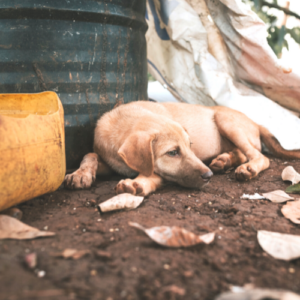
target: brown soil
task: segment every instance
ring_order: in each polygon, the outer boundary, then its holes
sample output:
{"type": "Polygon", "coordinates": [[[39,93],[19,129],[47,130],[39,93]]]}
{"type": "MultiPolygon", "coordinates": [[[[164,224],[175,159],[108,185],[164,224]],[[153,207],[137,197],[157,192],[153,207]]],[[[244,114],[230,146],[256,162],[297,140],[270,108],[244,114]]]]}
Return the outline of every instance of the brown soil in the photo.
{"type": "MultiPolygon", "coordinates": [[[[280,173],[287,164],[282,160],[273,158],[269,169],[250,182],[242,183],[235,181],[234,171],[221,175],[215,175],[203,191],[185,189],[174,185],[169,185],[146,198],[140,207],[131,211],[122,211],[100,215],[93,204],[95,199],[97,204],[115,195],[113,189],[120,178],[98,179],[95,186],[89,190],[71,191],[61,188],[56,192],[39,197],[18,206],[23,212],[23,222],[42,230],[46,225],[49,231],[55,231],[57,236],[27,241],[0,240],[0,299],[102,299],[106,300],[129,299],[212,299],[220,293],[229,289],[231,285],[243,286],[250,283],[257,287],[272,288],[281,288],[300,293],[300,259],[289,262],[277,260],[264,253],[257,241],[257,230],[266,230],[300,235],[300,226],[292,223],[283,217],[281,210],[282,204],[275,204],[265,200],[240,200],[243,193],[267,192],[279,189],[285,190],[288,184],[281,181],[280,173]],[[129,221],[137,222],[146,227],[165,225],[176,225],[198,234],[202,234],[213,231],[217,232],[215,241],[209,245],[200,245],[183,249],[175,249],[165,248],[154,243],[144,233],[128,226],[129,221]],[[58,258],[51,255],[67,248],[90,249],[91,253],[77,260],[58,258]],[[35,251],[38,256],[38,269],[47,272],[43,278],[38,278],[35,270],[29,270],[24,264],[24,255],[35,251]]],[[[288,163],[300,171],[300,161],[288,163]]]]}

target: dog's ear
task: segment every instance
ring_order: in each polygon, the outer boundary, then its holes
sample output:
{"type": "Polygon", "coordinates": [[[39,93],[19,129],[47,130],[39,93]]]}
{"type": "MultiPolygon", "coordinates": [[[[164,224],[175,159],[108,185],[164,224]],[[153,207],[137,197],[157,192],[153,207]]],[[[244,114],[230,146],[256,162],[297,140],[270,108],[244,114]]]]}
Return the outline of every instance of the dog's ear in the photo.
{"type": "Polygon", "coordinates": [[[152,146],[152,142],[155,138],[155,134],[151,134],[146,132],[139,131],[132,134],[128,137],[120,148],[118,153],[122,158],[127,165],[132,169],[146,176],[150,176],[153,172],[154,168],[154,156],[152,146]]]}

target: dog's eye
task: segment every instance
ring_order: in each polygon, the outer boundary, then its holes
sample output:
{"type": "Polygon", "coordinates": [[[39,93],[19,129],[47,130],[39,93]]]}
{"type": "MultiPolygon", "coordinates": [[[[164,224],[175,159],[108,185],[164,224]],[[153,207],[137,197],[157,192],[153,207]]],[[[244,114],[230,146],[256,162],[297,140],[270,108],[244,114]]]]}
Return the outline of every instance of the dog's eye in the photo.
{"type": "Polygon", "coordinates": [[[168,155],[172,157],[176,156],[180,153],[179,152],[178,150],[175,150],[167,152],[168,155]]]}

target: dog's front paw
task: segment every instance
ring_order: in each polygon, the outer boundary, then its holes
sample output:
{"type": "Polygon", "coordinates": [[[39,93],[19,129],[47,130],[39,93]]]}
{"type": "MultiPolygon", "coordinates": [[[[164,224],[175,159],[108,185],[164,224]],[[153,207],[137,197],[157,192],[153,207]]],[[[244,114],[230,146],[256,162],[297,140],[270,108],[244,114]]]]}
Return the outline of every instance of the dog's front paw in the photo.
{"type": "Polygon", "coordinates": [[[78,170],[72,173],[65,176],[64,185],[66,188],[73,189],[83,189],[90,188],[93,183],[95,180],[95,176],[92,175],[91,172],[86,171],[79,169],[78,170]]]}
{"type": "Polygon", "coordinates": [[[257,173],[255,169],[248,163],[247,163],[238,167],[235,171],[235,176],[238,181],[246,181],[251,179],[257,175],[257,173]]]}
{"type": "Polygon", "coordinates": [[[220,155],[212,161],[209,167],[214,173],[217,173],[225,171],[230,165],[230,161],[228,157],[227,158],[228,154],[227,155],[221,154],[223,155],[220,155]]]}
{"type": "Polygon", "coordinates": [[[142,186],[137,182],[133,180],[129,179],[124,179],[126,180],[122,180],[116,185],[115,190],[117,194],[126,193],[130,193],[130,194],[143,196],[144,195],[144,191],[142,186]]]}

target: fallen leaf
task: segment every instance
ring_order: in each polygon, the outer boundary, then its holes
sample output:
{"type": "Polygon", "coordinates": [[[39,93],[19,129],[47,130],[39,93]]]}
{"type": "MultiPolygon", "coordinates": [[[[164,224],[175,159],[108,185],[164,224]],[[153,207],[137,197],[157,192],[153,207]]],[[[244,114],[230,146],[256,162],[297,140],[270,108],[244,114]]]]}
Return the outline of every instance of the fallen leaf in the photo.
{"type": "Polygon", "coordinates": [[[293,200],[294,198],[287,195],[284,191],[278,190],[276,190],[268,193],[264,193],[262,194],[264,197],[272,202],[277,203],[281,203],[285,202],[289,200],[293,200]]]}
{"type": "Polygon", "coordinates": [[[283,171],[281,176],[283,181],[291,181],[293,186],[295,184],[296,184],[300,182],[300,174],[296,172],[296,170],[291,166],[287,166],[283,171]]]}
{"type": "Polygon", "coordinates": [[[260,245],[268,254],[277,259],[287,260],[287,261],[298,258],[300,257],[300,236],[287,234],[283,234],[275,232],[263,231],[258,231],[257,237],[260,245]]]}
{"type": "Polygon", "coordinates": [[[240,288],[240,290],[236,292],[227,292],[223,293],[215,298],[215,300],[264,300],[268,299],[277,300],[300,300],[300,296],[294,293],[287,291],[283,290],[279,290],[273,289],[275,290],[267,289],[246,289],[240,288]]]}
{"type": "Polygon", "coordinates": [[[45,231],[41,231],[36,228],[29,226],[14,218],[6,215],[0,215],[0,239],[33,239],[39,237],[53,236],[56,233],[45,231]]]}
{"type": "Polygon", "coordinates": [[[79,259],[84,256],[90,253],[90,250],[84,250],[70,249],[68,248],[63,251],[59,253],[53,253],[50,255],[57,257],[67,258],[71,258],[75,260],[79,259]]]}
{"type": "Polygon", "coordinates": [[[281,211],[284,216],[288,219],[290,219],[293,223],[298,224],[300,224],[300,202],[299,200],[297,201],[289,202],[285,205],[282,207],[281,211]]]}
{"type": "Polygon", "coordinates": [[[286,190],[287,193],[297,194],[300,193],[300,184],[294,184],[296,185],[289,186],[286,190]]]}
{"type": "Polygon", "coordinates": [[[125,209],[129,210],[138,207],[142,202],[144,198],[144,197],[139,196],[135,196],[131,194],[127,193],[123,193],[116,196],[98,205],[98,209],[100,213],[116,210],[125,209]]]}
{"type": "Polygon", "coordinates": [[[243,194],[241,198],[240,196],[241,199],[257,200],[265,199],[266,198],[257,193],[256,193],[253,195],[247,194],[243,194]]]}
{"type": "Polygon", "coordinates": [[[137,223],[129,222],[129,225],[143,231],[153,240],[157,243],[164,246],[173,247],[185,247],[192,246],[197,244],[202,243],[210,244],[214,239],[216,233],[210,233],[200,236],[198,236],[182,228],[175,226],[172,227],[164,226],[155,227],[147,229],[137,223]]]}

